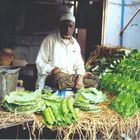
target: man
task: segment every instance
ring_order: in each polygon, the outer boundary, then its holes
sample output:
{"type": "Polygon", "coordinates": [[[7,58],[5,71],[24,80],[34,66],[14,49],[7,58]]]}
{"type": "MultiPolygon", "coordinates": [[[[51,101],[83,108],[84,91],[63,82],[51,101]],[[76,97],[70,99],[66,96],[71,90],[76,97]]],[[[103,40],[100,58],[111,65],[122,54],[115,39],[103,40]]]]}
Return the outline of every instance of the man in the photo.
{"type": "MultiPolygon", "coordinates": [[[[86,73],[84,66],[84,62],[82,58],[81,53],[80,47],[78,43],[74,37],[72,36],[75,28],[75,17],[70,13],[65,13],[60,19],[59,29],[58,32],[50,34],[44,39],[42,43],[36,60],[36,64],[38,73],[37,87],[41,89],[43,89],[45,83],[50,86],[52,85],[50,82],[52,78],[53,80],[57,79],[59,78],[54,78],[50,77],[49,79],[49,76],[55,76],[55,75],[60,76],[62,72],[63,73],[70,75],[76,75],[76,78],[74,78],[74,84],[73,86],[77,89],[81,89],[79,88],[84,87],[83,78],[86,73]]],[[[61,81],[66,83],[65,79],[61,81]]]]}

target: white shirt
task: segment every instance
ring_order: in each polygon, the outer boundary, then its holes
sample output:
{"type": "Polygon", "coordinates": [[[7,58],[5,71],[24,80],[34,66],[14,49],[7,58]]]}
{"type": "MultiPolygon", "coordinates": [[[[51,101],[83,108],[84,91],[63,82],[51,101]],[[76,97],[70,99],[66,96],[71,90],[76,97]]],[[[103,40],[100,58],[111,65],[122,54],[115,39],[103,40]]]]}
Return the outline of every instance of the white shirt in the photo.
{"type": "Polygon", "coordinates": [[[77,74],[84,75],[85,73],[84,62],[82,58],[81,53],[80,47],[78,43],[75,38],[71,37],[71,39],[70,40],[62,39],[60,35],[60,33],[55,33],[48,35],[42,42],[40,49],[37,56],[36,63],[37,68],[38,72],[38,80],[45,75],[48,75],[54,67],[58,67],[63,72],[71,74],[77,74]]]}

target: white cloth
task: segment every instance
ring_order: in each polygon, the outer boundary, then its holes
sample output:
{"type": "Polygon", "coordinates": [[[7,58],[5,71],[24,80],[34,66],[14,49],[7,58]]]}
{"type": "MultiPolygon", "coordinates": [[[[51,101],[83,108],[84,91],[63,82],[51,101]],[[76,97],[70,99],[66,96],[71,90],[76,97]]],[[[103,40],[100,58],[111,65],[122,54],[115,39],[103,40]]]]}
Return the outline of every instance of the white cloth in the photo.
{"type": "Polygon", "coordinates": [[[66,20],[70,20],[74,22],[75,24],[75,17],[71,14],[73,13],[65,13],[65,14],[61,16],[60,21],[66,20]]]}
{"type": "MultiPolygon", "coordinates": [[[[84,62],[82,58],[81,53],[80,47],[78,43],[75,38],[72,37],[70,40],[65,40],[61,38],[60,33],[55,33],[48,35],[42,42],[42,43],[36,59],[36,63],[38,74],[38,83],[40,83],[42,82],[39,82],[44,75],[48,75],[54,67],[56,67],[60,68],[63,72],[71,74],[77,74],[84,75],[85,73],[84,62]]],[[[39,86],[41,84],[37,85],[39,86]]]]}

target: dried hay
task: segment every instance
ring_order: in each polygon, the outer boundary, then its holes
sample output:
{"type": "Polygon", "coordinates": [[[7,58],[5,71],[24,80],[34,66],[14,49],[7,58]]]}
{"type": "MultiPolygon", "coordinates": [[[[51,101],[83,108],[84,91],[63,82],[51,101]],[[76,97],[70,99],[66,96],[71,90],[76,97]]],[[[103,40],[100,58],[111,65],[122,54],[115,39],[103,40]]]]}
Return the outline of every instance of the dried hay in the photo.
{"type": "Polygon", "coordinates": [[[24,130],[25,126],[26,126],[26,129],[27,127],[30,135],[30,136],[33,135],[31,136],[35,138],[36,137],[35,135],[35,131],[39,129],[41,129],[42,125],[38,119],[35,114],[19,114],[3,111],[1,108],[0,111],[0,129],[3,129],[14,126],[21,125],[22,125],[24,130]]]}
{"type": "Polygon", "coordinates": [[[85,66],[91,65],[93,62],[94,64],[94,62],[97,58],[108,57],[110,56],[119,50],[121,47],[109,47],[101,45],[97,45],[97,48],[92,52],[91,53],[88,59],[87,58],[87,62],[86,62],[85,66]]]}
{"type": "Polygon", "coordinates": [[[127,134],[133,139],[138,140],[140,137],[139,132],[140,134],[140,112],[133,116],[128,118],[122,118],[118,113],[113,110],[109,109],[108,105],[109,103],[110,102],[103,104],[100,105],[102,109],[101,111],[97,113],[81,112],[79,113],[80,119],[77,124],[73,124],[69,126],[65,127],[57,127],[53,129],[57,129],[58,133],[57,137],[60,139],[72,139],[76,137],[78,139],[89,139],[96,140],[94,139],[111,140],[118,140],[122,139],[122,135],[127,134]]]}

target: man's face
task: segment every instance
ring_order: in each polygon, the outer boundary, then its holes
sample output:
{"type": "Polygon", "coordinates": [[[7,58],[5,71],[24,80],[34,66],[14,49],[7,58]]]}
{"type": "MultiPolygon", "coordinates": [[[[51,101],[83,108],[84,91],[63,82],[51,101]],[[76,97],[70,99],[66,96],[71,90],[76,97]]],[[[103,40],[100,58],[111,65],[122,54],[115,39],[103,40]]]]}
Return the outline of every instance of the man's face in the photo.
{"type": "Polygon", "coordinates": [[[60,24],[60,33],[62,38],[69,39],[72,35],[74,31],[75,25],[76,24],[72,21],[68,20],[63,20],[65,21],[61,21],[60,24]]]}

